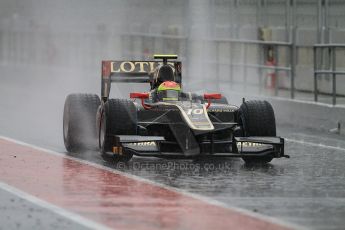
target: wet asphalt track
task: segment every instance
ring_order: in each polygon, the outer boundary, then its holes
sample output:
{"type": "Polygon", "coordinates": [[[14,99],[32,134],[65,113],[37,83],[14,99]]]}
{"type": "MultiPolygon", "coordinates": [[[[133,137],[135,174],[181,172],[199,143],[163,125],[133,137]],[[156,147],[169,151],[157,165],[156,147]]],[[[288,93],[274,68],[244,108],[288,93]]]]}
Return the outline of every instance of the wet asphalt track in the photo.
{"type": "Polygon", "coordinates": [[[11,193],[7,191],[0,190],[0,213],[1,211],[0,220],[0,230],[13,229],[34,229],[39,230],[52,229],[56,229],[60,230],[65,229],[85,229],[84,227],[64,217],[60,216],[53,212],[31,203],[26,200],[11,193]]]}
{"type": "MultiPolygon", "coordinates": [[[[128,164],[110,165],[102,160],[97,152],[90,152],[83,154],[76,154],[75,157],[82,158],[164,184],[191,192],[203,195],[222,202],[230,206],[236,206],[313,229],[345,229],[345,219],[345,138],[332,134],[325,134],[293,127],[278,127],[278,134],[288,139],[286,143],[286,153],[290,155],[292,159],[274,159],[271,164],[263,166],[246,166],[241,159],[215,159],[207,161],[175,160],[165,160],[153,158],[135,158],[128,164]]],[[[0,135],[6,136],[60,152],[65,155],[62,139],[62,108],[65,95],[73,88],[64,82],[43,80],[38,89],[36,83],[28,80],[19,83],[6,74],[0,85],[0,135]]],[[[23,203],[28,206],[33,205],[24,201],[8,203],[4,202],[1,209],[5,213],[4,218],[0,219],[1,223],[8,226],[12,229],[25,229],[30,221],[27,216],[28,210],[22,207],[23,203]]],[[[48,213],[40,207],[33,208],[41,211],[36,212],[29,209],[29,213],[35,218],[40,219],[45,229],[56,229],[55,218],[62,218],[48,213]],[[49,219],[45,217],[51,215],[49,219]]],[[[4,191],[0,191],[1,199],[9,200],[14,199],[12,195],[4,191]]],[[[95,90],[92,79],[90,85],[84,87],[81,91],[95,90]]],[[[64,219],[63,224],[74,224],[64,219]]]]}

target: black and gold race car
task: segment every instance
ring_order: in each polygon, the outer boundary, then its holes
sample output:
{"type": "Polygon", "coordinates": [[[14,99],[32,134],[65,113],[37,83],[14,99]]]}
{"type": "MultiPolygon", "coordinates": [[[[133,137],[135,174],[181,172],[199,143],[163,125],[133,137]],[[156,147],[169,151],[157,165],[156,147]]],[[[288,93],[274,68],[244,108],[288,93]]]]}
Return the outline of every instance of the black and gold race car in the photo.
{"type": "Polygon", "coordinates": [[[102,70],[101,99],[98,95],[88,94],[72,94],[67,96],[65,103],[63,121],[63,131],[65,147],[70,152],[76,152],[95,147],[98,138],[98,145],[103,157],[108,160],[121,161],[129,161],[133,155],[169,158],[194,158],[210,156],[235,157],[240,157],[247,163],[255,162],[264,163],[270,162],[273,158],[288,157],[284,152],[284,139],[276,136],[276,129],[274,112],[271,105],[266,101],[244,101],[240,107],[229,104],[226,98],[218,93],[206,93],[202,95],[182,91],[182,79],[181,62],[176,61],[177,55],[155,55],[155,61],[102,61],[102,70]],[[109,99],[111,86],[113,82],[138,83],[150,83],[150,91],[129,93],[130,99],[109,99]]]}

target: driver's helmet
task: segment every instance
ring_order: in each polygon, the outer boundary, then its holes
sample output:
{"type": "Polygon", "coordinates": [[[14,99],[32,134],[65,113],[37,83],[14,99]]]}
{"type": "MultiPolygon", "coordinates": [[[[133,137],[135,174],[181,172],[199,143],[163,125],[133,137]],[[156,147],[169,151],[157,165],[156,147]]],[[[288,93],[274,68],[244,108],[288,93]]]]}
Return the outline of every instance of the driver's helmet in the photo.
{"type": "Polygon", "coordinates": [[[181,94],[181,89],[180,85],[173,81],[166,81],[162,83],[161,83],[157,89],[157,94],[158,100],[163,101],[175,101],[179,100],[180,92],[181,94]]]}
{"type": "Polygon", "coordinates": [[[163,65],[161,65],[156,68],[156,69],[152,74],[152,78],[151,87],[152,89],[156,88],[162,84],[163,82],[170,81],[174,81],[175,79],[173,68],[167,64],[163,65]]]}

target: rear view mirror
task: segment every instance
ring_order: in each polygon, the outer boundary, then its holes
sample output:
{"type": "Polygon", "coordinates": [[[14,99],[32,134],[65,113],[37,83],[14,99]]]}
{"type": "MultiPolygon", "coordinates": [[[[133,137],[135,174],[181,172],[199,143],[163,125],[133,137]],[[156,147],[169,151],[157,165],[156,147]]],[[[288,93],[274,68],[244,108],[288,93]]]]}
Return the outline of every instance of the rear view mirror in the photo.
{"type": "Polygon", "coordinates": [[[205,93],[204,95],[204,99],[208,100],[213,99],[221,99],[222,95],[218,93],[205,93]]]}
{"type": "Polygon", "coordinates": [[[135,99],[133,98],[145,99],[149,98],[149,93],[145,93],[133,92],[135,93],[130,93],[130,98],[135,99]]]}
{"type": "Polygon", "coordinates": [[[221,99],[222,97],[222,95],[218,93],[205,93],[204,95],[204,99],[208,101],[208,103],[206,107],[207,110],[210,106],[211,104],[211,99],[221,99]]]}
{"type": "Polygon", "coordinates": [[[134,93],[130,93],[130,98],[133,99],[141,99],[141,103],[143,107],[143,108],[148,109],[152,108],[150,107],[152,106],[146,105],[144,100],[149,98],[149,93],[145,93],[135,92],[134,93]]]}

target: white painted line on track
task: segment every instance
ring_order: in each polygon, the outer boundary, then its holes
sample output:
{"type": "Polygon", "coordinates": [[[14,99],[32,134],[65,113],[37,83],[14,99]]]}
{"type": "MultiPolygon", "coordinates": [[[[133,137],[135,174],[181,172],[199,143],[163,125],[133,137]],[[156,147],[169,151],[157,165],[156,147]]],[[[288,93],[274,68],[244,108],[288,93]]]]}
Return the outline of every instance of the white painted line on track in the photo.
{"type": "MultiPolygon", "coordinates": [[[[320,138],[320,136],[313,135],[309,134],[301,133],[291,133],[291,136],[293,136],[305,138],[320,138]]],[[[329,137],[321,136],[323,137],[321,137],[324,142],[324,140],[335,141],[340,141],[345,143],[345,140],[341,140],[329,137]]]]}
{"type": "Polygon", "coordinates": [[[228,205],[213,199],[200,195],[188,192],[181,189],[176,188],[172,187],[156,182],[134,175],[127,173],[111,168],[104,166],[88,161],[65,155],[65,153],[61,153],[40,147],[17,140],[3,136],[0,136],[2,139],[10,141],[17,144],[29,147],[55,155],[69,159],[78,162],[89,165],[94,167],[112,172],[132,179],[150,184],[159,187],[185,195],[194,199],[202,201],[206,203],[241,213],[241,214],[256,218],[264,221],[283,226],[293,229],[299,229],[303,230],[308,228],[303,227],[293,223],[288,222],[272,217],[267,216],[244,209],[237,207],[228,205]]]}
{"type": "Polygon", "coordinates": [[[103,225],[90,220],[81,216],[77,214],[66,210],[38,198],[22,191],[5,183],[1,182],[0,183],[0,189],[4,190],[19,197],[28,201],[45,209],[47,209],[63,217],[83,226],[90,229],[108,230],[112,228],[110,228],[103,225]]]}
{"type": "MultiPolygon", "coordinates": [[[[309,100],[306,100],[294,99],[278,96],[274,96],[263,95],[247,94],[247,97],[252,98],[260,98],[274,100],[281,101],[296,102],[294,103],[305,104],[316,105],[331,108],[345,108],[345,106],[340,104],[336,105],[328,104],[330,103],[317,102],[309,100]]],[[[235,95],[243,97],[243,93],[233,92],[228,94],[229,95],[235,95]]],[[[201,90],[200,91],[201,93],[201,90]]]]}
{"type": "Polygon", "coordinates": [[[297,140],[293,139],[285,138],[286,141],[291,142],[297,143],[300,144],[309,146],[322,148],[331,149],[339,151],[345,151],[345,148],[334,146],[326,145],[319,143],[305,142],[307,141],[297,140]]]}

